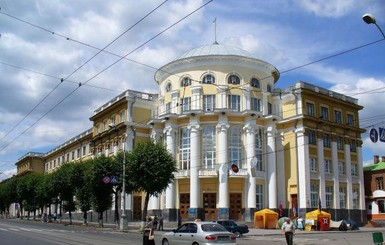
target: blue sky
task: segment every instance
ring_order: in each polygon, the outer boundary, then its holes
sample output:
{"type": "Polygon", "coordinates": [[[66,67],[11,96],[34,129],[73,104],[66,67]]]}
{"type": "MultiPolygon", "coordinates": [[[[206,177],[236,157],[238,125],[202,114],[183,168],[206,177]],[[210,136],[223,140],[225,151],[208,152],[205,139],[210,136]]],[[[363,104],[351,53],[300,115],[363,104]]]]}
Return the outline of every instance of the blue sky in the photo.
{"type": "MultiPolygon", "coordinates": [[[[129,89],[156,93],[158,89],[153,78],[155,70],[192,48],[212,43],[214,39],[213,19],[217,18],[217,39],[219,43],[240,47],[258,58],[271,62],[282,74],[275,86],[279,88],[285,88],[300,80],[357,98],[364,107],[360,114],[362,128],[385,127],[385,113],[382,108],[385,103],[385,41],[378,41],[384,38],[376,26],[363,23],[362,15],[369,12],[375,17],[378,25],[385,30],[385,2],[372,0],[275,0],[267,1],[245,0],[216,0],[212,1],[190,0],[168,0],[137,25],[130,27],[163,2],[158,0],[128,1],[123,0],[109,1],[83,0],[71,1],[47,0],[24,1],[2,0],[0,4],[0,170],[0,180],[15,173],[17,159],[30,151],[45,152],[91,127],[89,119],[95,109],[123,91],[129,89]],[[101,53],[91,59],[99,51],[93,47],[101,49],[115,39],[117,40],[105,50],[136,61],[122,60],[112,65],[118,58],[110,54],[101,53]],[[353,50],[344,54],[294,70],[288,70],[349,50],[353,50]],[[161,32],[206,3],[206,5],[166,31],[161,32]],[[80,82],[84,85],[77,89],[80,82]],[[66,79],[60,84],[60,78],[66,79]]],[[[366,132],[363,136],[363,156],[365,164],[371,163],[374,154],[385,155],[385,143],[371,143],[366,132]]]]}

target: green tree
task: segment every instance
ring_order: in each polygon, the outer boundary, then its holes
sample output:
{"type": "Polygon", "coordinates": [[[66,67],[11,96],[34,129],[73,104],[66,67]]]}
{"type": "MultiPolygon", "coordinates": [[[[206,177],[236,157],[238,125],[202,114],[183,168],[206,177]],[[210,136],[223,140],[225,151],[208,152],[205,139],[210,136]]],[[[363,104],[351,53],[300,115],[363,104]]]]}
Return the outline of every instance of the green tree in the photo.
{"type": "Polygon", "coordinates": [[[92,202],[94,210],[98,212],[98,216],[99,226],[103,228],[103,212],[111,208],[112,204],[112,195],[114,192],[114,187],[112,183],[105,183],[103,180],[104,177],[118,176],[119,172],[121,168],[112,158],[102,155],[95,158],[94,157],[92,166],[90,170],[90,176],[91,192],[92,202]]]}
{"type": "Polygon", "coordinates": [[[87,224],[87,212],[91,209],[92,205],[91,199],[91,189],[90,170],[92,166],[93,162],[92,159],[90,159],[81,162],[75,165],[76,170],[79,174],[75,191],[75,195],[77,200],[77,204],[82,212],[83,212],[83,224],[87,224]]]}
{"type": "Polygon", "coordinates": [[[150,141],[146,141],[138,144],[132,151],[127,154],[126,179],[126,191],[136,191],[145,193],[144,211],[142,215],[142,220],[145,221],[150,196],[157,196],[166,189],[168,185],[174,180],[174,172],[176,172],[176,162],[173,156],[168,151],[163,144],[150,141]]]}

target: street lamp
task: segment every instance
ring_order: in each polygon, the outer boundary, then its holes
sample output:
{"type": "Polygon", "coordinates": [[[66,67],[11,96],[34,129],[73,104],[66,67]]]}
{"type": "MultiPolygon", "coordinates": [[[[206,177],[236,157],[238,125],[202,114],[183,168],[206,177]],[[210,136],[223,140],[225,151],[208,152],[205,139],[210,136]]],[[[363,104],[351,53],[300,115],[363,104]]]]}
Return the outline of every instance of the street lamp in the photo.
{"type": "Polygon", "coordinates": [[[366,13],[368,14],[363,15],[363,17],[362,17],[364,22],[368,24],[374,24],[379,30],[384,38],[385,40],[385,35],[381,28],[379,26],[376,22],[375,18],[370,14],[366,13]]]}
{"type": "Polygon", "coordinates": [[[126,200],[125,195],[125,168],[126,163],[125,144],[126,140],[124,139],[122,147],[123,153],[123,164],[122,183],[121,200],[121,211],[120,226],[120,230],[124,230],[125,221],[126,217],[125,212],[125,204],[126,200]]]}

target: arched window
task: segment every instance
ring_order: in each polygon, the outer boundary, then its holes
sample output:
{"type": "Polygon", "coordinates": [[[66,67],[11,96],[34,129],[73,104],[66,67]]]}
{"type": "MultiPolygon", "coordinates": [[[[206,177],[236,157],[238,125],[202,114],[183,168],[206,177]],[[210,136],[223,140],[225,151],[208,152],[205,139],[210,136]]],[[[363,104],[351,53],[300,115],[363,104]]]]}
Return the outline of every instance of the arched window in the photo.
{"type": "Polygon", "coordinates": [[[258,79],[256,78],[252,78],[250,83],[252,87],[259,88],[260,88],[260,84],[258,79]]]}
{"type": "Polygon", "coordinates": [[[270,84],[268,84],[267,87],[267,92],[272,92],[272,88],[270,84]]]}
{"type": "Polygon", "coordinates": [[[181,81],[181,87],[186,87],[191,85],[191,79],[188,77],[184,77],[181,81]]]}
{"type": "Polygon", "coordinates": [[[205,76],[204,77],[202,81],[203,84],[214,84],[215,82],[215,77],[213,75],[209,74],[205,76]]]}
{"type": "Polygon", "coordinates": [[[240,78],[238,76],[234,75],[230,75],[228,78],[228,84],[240,84],[240,78]]]}
{"type": "Polygon", "coordinates": [[[165,88],[166,92],[170,92],[172,90],[172,86],[171,83],[167,83],[165,88]]]}

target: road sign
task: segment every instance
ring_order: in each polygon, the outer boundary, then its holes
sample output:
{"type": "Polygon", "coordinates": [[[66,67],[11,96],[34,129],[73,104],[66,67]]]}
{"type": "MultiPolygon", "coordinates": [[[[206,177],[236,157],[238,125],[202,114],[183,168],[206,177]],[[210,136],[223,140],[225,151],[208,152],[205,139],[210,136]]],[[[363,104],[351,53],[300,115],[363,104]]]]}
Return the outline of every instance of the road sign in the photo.
{"type": "Polygon", "coordinates": [[[103,176],[103,182],[106,184],[110,183],[110,181],[111,181],[109,176],[105,176],[104,178],[103,176]]]}
{"type": "Polygon", "coordinates": [[[111,178],[110,182],[113,184],[117,184],[118,182],[118,176],[112,176],[109,178],[111,178]]]}
{"type": "Polygon", "coordinates": [[[371,129],[369,135],[370,133],[370,138],[373,143],[376,143],[378,140],[378,135],[379,137],[377,130],[374,128],[371,129]]]}
{"type": "Polygon", "coordinates": [[[385,142],[385,128],[379,128],[379,139],[381,142],[385,142]]]}

